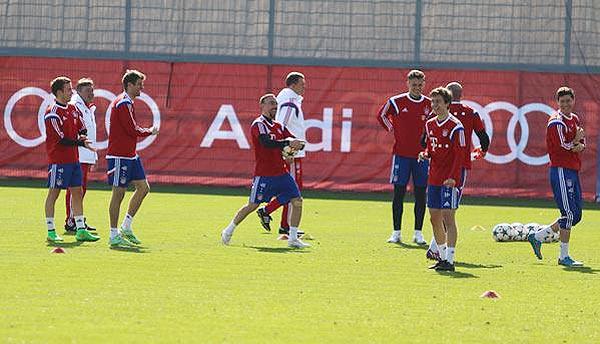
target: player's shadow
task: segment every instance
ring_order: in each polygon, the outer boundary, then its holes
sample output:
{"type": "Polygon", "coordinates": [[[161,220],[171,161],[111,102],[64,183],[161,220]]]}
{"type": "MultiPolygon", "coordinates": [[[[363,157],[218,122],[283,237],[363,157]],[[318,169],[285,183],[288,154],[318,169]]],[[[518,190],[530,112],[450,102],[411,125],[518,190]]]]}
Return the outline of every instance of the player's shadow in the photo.
{"type": "Polygon", "coordinates": [[[598,269],[593,269],[595,268],[584,266],[586,267],[564,267],[563,270],[566,271],[573,272],[577,272],[585,274],[597,274],[600,270],[598,269]]]}
{"type": "Polygon", "coordinates": [[[465,272],[457,271],[452,272],[448,271],[436,271],[439,275],[444,276],[446,276],[452,278],[479,278],[479,277],[473,274],[465,272]]]}
{"type": "Polygon", "coordinates": [[[409,244],[402,242],[400,242],[395,245],[399,248],[401,248],[415,250],[415,249],[420,250],[427,250],[428,248],[428,246],[427,245],[423,245],[409,244]]]}
{"type": "Polygon", "coordinates": [[[500,268],[504,267],[502,265],[492,264],[476,264],[465,262],[455,262],[455,266],[470,269],[493,269],[500,268]]]}
{"type": "Polygon", "coordinates": [[[270,253],[278,253],[282,254],[293,253],[298,253],[302,254],[310,252],[309,251],[296,248],[286,247],[272,247],[250,246],[244,246],[244,247],[256,250],[259,252],[270,253]]]}
{"type": "Polygon", "coordinates": [[[148,250],[144,247],[129,247],[117,246],[115,247],[110,247],[111,250],[116,251],[131,253],[148,253],[148,250]]]}
{"type": "Polygon", "coordinates": [[[78,247],[84,243],[84,242],[79,241],[75,241],[73,242],[47,242],[47,246],[50,247],[73,248],[78,247]]]}

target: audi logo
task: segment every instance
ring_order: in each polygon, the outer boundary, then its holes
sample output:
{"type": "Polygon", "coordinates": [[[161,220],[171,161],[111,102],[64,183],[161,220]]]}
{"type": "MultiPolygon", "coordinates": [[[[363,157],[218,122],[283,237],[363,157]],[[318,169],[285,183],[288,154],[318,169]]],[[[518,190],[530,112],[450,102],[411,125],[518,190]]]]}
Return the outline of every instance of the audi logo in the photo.
{"type": "MultiPolygon", "coordinates": [[[[26,87],[19,90],[11,96],[7,102],[4,112],[4,126],[9,137],[18,144],[23,147],[35,147],[45,142],[46,138],[44,120],[44,115],[47,108],[54,100],[53,95],[38,87],[26,87]],[[42,102],[38,110],[37,117],[37,122],[40,133],[38,137],[31,139],[25,138],[18,134],[13,126],[12,119],[12,112],[18,101],[27,96],[36,96],[42,98],[42,102]]],[[[158,106],[150,96],[142,92],[138,99],[145,103],[150,109],[153,117],[153,125],[160,129],[160,112],[158,106]]],[[[116,98],[115,94],[107,90],[101,89],[95,89],[94,93],[96,98],[103,98],[111,102],[116,98]]],[[[152,135],[137,143],[137,150],[142,150],[146,148],[156,139],[156,135],[152,135]]],[[[107,134],[109,131],[111,109],[112,108],[108,107],[105,114],[105,126],[107,134]]],[[[99,150],[108,148],[108,140],[98,141],[96,146],[99,150]]]]}

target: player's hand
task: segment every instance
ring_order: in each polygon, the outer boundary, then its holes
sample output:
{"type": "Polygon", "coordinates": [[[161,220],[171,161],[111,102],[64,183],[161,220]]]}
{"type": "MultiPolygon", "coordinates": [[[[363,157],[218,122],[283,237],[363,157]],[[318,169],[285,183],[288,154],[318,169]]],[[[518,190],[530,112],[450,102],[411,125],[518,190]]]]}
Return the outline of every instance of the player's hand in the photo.
{"type": "Polygon", "coordinates": [[[88,140],[90,139],[85,139],[87,140],[84,140],[84,147],[94,152],[98,151],[97,150],[97,149],[92,146],[92,141],[88,140]]]}
{"type": "Polygon", "coordinates": [[[90,164],[89,171],[92,172],[96,171],[96,164],[90,164]]]}
{"type": "Polygon", "coordinates": [[[294,162],[294,158],[295,157],[292,156],[284,158],[284,161],[289,165],[290,165],[294,162]]]}
{"type": "Polygon", "coordinates": [[[420,162],[426,160],[428,160],[430,157],[427,151],[421,151],[418,156],[418,161],[420,162]]]}
{"type": "Polygon", "coordinates": [[[476,160],[480,160],[484,158],[487,152],[482,150],[481,147],[475,147],[471,153],[471,159],[472,161],[476,160]]]}
{"type": "Polygon", "coordinates": [[[571,151],[576,152],[574,153],[579,153],[583,151],[585,149],[585,145],[581,143],[577,142],[572,148],[571,151]]]}
{"type": "Polygon", "coordinates": [[[295,140],[290,141],[289,146],[293,149],[298,150],[302,150],[304,147],[304,142],[301,140],[293,139],[295,140]]]}
{"type": "Polygon", "coordinates": [[[585,132],[583,128],[581,127],[577,127],[577,129],[575,137],[573,141],[576,142],[578,142],[585,138],[585,132]]]}
{"type": "Polygon", "coordinates": [[[444,186],[452,188],[453,187],[455,187],[456,183],[456,181],[454,179],[450,178],[448,179],[446,179],[443,183],[444,186]]]}

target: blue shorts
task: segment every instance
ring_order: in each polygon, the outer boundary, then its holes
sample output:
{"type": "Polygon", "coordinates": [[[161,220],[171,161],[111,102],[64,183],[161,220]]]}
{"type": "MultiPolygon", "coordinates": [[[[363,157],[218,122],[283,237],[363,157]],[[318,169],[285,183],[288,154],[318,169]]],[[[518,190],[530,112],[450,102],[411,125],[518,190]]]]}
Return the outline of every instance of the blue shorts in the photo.
{"type": "Polygon", "coordinates": [[[390,184],[407,185],[412,174],[413,185],[417,187],[423,187],[427,186],[429,162],[428,160],[419,161],[415,158],[409,158],[393,155],[390,177],[390,184]]]}
{"type": "Polygon", "coordinates": [[[262,176],[256,176],[253,180],[251,192],[249,199],[251,203],[257,203],[268,202],[275,196],[281,205],[286,204],[292,199],[300,196],[300,192],[298,187],[292,176],[288,172],[282,175],[266,177],[262,176]]]}
{"type": "Polygon", "coordinates": [[[47,187],[50,188],[66,189],[70,187],[78,187],[82,185],[82,173],[80,163],[67,163],[63,164],[52,164],[48,165],[48,176],[47,187]]]}
{"type": "Polygon", "coordinates": [[[108,172],[107,170],[108,180],[108,184],[114,187],[127,187],[132,180],[145,180],[146,178],[144,169],[140,157],[133,158],[135,159],[117,158],[107,158],[108,172]]]}
{"type": "Polygon", "coordinates": [[[461,176],[461,180],[458,185],[459,186],[453,187],[439,186],[429,185],[427,189],[427,207],[434,209],[458,209],[462,195],[463,188],[466,183],[467,170],[462,168],[461,176]]]}
{"type": "Polygon", "coordinates": [[[583,204],[581,187],[578,172],[570,169],[558,167],[550,167],[550,179],[555,201],[560,211],[561,217],[558,219],[559,227],[567,230],[576,225],[582,219],[582,208],[583,204]]]}

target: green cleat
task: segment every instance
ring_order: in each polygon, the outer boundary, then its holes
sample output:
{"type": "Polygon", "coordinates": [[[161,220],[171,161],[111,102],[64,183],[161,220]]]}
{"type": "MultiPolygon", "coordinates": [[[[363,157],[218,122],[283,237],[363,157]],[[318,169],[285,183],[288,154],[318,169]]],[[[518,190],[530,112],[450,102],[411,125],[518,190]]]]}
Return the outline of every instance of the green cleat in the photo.
{"type": "Polygon", "coordinates": [[[117,235],[109,240],[109,244],[111,248],[126,247],[131,247],[133,246],[130,242],[125,239],[120,235],[117,235]]]}
{"type": "Polygon", "coordinates": [[[136,245],[142,244],[141,243],[141,242],[135,235],[131,229],[124,229],[122,226],[121,229],[121,235],[128,241],[136,245]]]}
{"type": "Polygon", "coordinates": [[[97,241],[101,238],[100,237],[92,234],[88,231],[82,228],[77,230],[75,237],[77,241],[89,241],[93,242],[97,241]]]}
{"type": "Polygon", "coordinates": [[[53,231],[48,231],[47,237],[47,241],[51,243],[55,243],[62,242],[63,240],[63,238],[58,235],[55,230],[51,230],[53,231]]]}

